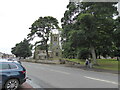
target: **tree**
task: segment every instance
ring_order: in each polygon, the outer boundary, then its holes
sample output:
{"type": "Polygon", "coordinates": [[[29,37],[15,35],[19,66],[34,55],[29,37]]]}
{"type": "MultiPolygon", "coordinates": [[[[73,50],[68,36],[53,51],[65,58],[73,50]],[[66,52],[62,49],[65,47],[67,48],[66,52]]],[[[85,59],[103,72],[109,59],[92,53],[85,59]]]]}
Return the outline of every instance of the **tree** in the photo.
{"type": "Polygon", "coordinates": [[[78,52],[78,58],[81,59],[85,59],[90,58],[90,52],[88,48],[80,48],[78,52]]]}
{"type": "Polygon", "coordinates": [[[75,43],[71,42],[70,38],[72,38],[71,35],[72,34],[74,33],[74,29],[73,24],[75,22],[74,18],[77,17],[77,13],[78,15],[80,11],[79,8],[79,4],[78,3],[70,2],[69,3],[67,6],[67,10],[65,11],[64,16],[61,20],[62,24],[62,35],[61,33],[62,41],[63,55],[63,57],[68,58],[73,58],[77,57],[77,53],[75,52],[77,52],[77,48],[75,43]]]}
{"type": "MultiPolygon", "coordinates": [[[[109,50],[107,49],[110,48],[112,49],[113,43],[112,35],[114,30],[116,27],[114,25],[114,21],[113,17],[117,15],[118,14],[117,9],[118,8],[114,5],[118,3],[116,2],[97,2],[83,2],[79,4],[80,11],[76,16],[69,13],[64,15],[67,15],[63,17],[65,18],[65,19],[61,21],[63,21],[63,32],[65,36],[65,42],[71,42],[71,43],[73,46],[73,48],[78,48],[78,52],[80,48],[89,48],[91,52],[94,63],[95,64],[97,64],[96,57],[96,49],[98,48],[105,47],[101,49],[109,50]],[[67,18],[68,20],[67,24],[64,20],[66,20],[66,16],[67,17],[71,17],[71,18],[67,18]],[[72,17],[72,22],[70,24],[71,19],[72,17]]],[[[69,8],[70,10],[68,11],[71,11],[75,13],[75,9],[73,10],[69,8]]],[[[77,5],[75,4],[74,4],[75,6],[77,5]]]]}
{"type": "MultiPolygon", "coordinates": [[[[120,57],[120,15],[116,20],[115,22],[116,28],[113,32],[113,36],[115,47],[116,45],[116,50],[114,50],[115,54],[114,52],[115,56],[120,57]]],[[[117,59],[118,59],[118,58],[117,57],[117,59]]]]}
{"type": "Polygon", "coordinates": [[[46,16],[48,17],[41,17],[32,24],[30,28],[31,30],[30,34],[28,34],[28,39],[32,40],[36,37],[40,37],[38,38],[42,39],[35,44],[41,44],[45,46],[46,54],[47,54],[47,58],[49,58],[48,51],[48,46],[49,48],[48,43],[50,34],[53,29],[59,29],[58,23],[57,19],[50,16],[46,16]]]}
{"type": "Polygon", "coordinates": [[[97,36],[96,23],[95,24],[96,21],[93,15],[89,14],[81,14],[78,18],[76,24],[79,26],[76,28],[80,28],[79,29],[75,31],[78,33],[79,39],[79,43],[80,41],[79,45],[81,46],[88,47],[90,49],[92,56],[93,59],[95,64],[97,64],[96,59],[95,49],[96,41],[98,34],[97,36]]]}
{"type": "Polygon", "coordinates": [[[27,57],[31,56],[32,54],[30,47],[31,46],[25,38],[24,40],[19,43],[14,46],[16,47],[13,47],[11,51],[12,53],[13,54],[17,56],[15,57],[21,57],[19,58],[23,57],[25,59],[27,57]]]}

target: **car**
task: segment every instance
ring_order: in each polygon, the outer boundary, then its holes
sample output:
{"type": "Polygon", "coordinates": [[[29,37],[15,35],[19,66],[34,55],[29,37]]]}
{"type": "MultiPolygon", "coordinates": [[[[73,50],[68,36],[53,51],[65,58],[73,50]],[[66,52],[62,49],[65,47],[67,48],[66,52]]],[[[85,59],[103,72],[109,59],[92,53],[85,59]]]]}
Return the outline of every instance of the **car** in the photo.
{"type": "Polygon", "coordinates": [[[10,90],[15,90],[26,81],[27,77],[26,79],[26,70],[22,65],[15,62],[8,62],[10,61],[6,62],[8,61],[4,62],[6,61],[1,61],[0,64],[0,87],[1,89],[10,90]]]}

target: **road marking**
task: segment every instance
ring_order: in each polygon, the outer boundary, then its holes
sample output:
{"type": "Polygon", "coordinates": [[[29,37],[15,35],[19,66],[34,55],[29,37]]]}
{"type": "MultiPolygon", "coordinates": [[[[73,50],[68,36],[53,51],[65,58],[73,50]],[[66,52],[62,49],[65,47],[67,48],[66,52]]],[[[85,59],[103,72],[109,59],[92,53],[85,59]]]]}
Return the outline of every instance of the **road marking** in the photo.
{"type": "Polygon", "coordinates": [[[65,72],[56,70],[50,69],[50,71],[57,72],[69,75],[70,73],[65,72]]]}
{"type": "Polygon", "coordinates": [[[94,80],[101,81],[109,83],[116,84],[118,85],[118,83],[111,81],[100,79],[91,77],[85,76],[83,77],[94,80]]]}

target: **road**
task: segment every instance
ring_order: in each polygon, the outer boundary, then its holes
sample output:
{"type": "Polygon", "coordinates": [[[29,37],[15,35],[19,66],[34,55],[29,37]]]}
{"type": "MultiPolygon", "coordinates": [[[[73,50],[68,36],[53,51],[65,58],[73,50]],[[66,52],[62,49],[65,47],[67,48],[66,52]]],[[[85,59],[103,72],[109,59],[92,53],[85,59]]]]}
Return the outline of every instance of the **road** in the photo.
{"type": "Polygon", "coordinates": [[[58,65],[54,65],[42,64],[34,63],[22,62],[23,66],[27,69],[27,74],[30,79],[31,79],[32,83],[33,83],[37,86],[35,87],[48,88],[118,88],[118,75],[116,74],[106,73],[100,72],[88,71],[80,69],[67,67],[62,66],[58,65]]]}

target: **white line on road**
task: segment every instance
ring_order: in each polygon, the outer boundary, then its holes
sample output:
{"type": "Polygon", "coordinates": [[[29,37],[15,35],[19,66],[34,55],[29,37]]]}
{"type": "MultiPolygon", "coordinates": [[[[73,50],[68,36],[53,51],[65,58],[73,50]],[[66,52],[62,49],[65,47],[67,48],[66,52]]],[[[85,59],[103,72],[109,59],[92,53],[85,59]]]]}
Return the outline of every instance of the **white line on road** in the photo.
{"type": "Polygon", "coordinates": [[[61,73],[69,75],[70,73],[65,72],[56,70],[50,69],[50,71],[58,72],[61,73]]]}
{"type": "Polygon", "coordinates": [[[118,85],[118,83],[111,81],[100,79],[91,77],[85,76],[83,77],[94,80],[101,81],[109,83],[116,84],[118,85]]]}

